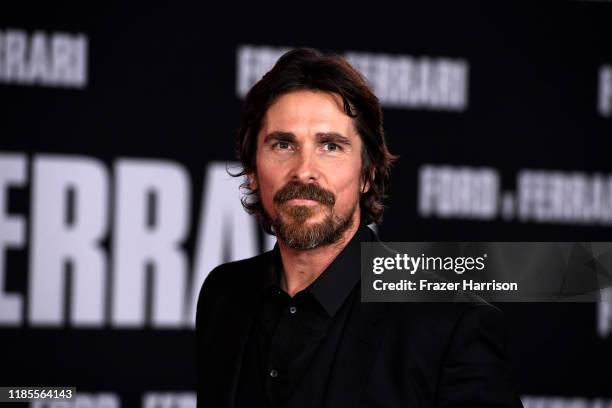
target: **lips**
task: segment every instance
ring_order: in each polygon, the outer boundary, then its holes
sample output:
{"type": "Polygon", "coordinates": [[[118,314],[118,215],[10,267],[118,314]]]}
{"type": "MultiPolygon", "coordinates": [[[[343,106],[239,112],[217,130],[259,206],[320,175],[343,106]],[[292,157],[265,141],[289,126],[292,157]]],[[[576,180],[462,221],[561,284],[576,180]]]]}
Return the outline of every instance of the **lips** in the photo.
{"type": "Polygon", "coordinates": [[[309,199],[299,198],[296,198],[286,201],[287,204],[294,205],[315,205],[319,204],[319,202],[315,200],[309,199]]]}

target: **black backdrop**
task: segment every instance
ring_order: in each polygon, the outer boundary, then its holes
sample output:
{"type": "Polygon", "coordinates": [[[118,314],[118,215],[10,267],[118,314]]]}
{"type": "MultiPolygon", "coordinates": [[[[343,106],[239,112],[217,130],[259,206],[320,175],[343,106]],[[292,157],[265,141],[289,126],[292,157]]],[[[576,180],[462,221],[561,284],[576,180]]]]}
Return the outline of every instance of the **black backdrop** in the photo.
{"type": "MultiPolygon", "coordinates": [[[[0,179],[11,179],[8,168],[24,170],[20,183],[2,182],[2,216],[22,219],[23,235],[19,245],[7,245],[12,236],[0,221],[0,250],[5,253],[0,297],[18,296],[17,313],[0,300],[0,385],[74,385],[93,406],[193,406],[194,375],[194,333],[190,324],[156,324],[152,308],[156,298],[150,280],[145,289],[148,298],[140,324],[121,326],[113,316],[119,244],[125,252],[138,243],[119,239],[121,195],[121,160],[152,161],[152,170],[160,163],[176,164],[191,193],[171,209],[184,211],[186,229],[177,241],[185,260],[186,282],[181,282],[186,304],[203,276],[195,277],[199,249],[207,247],[199,226],[218,215],[203,209],[210,201],[225,209],[218,195],[228,191],[229,200],[238,200],[231,180],[227,189],[210,190],[211,163],[233,161],[233,141],[242,103],[238,86],[241,76],[240,50],[261,57],[281,47],[309,46],[346,54],[359,53],[379,62],[385,58],[403,58],[429,73],[436,87],[436,63],[463,66],[464,105],[409,102],[397,105],[383,101],[386,132],[392,151],[402,157],[395,167],[385,220],[378,230],[383,241],[470,240],[610,241],[611,216],[581,222],[571,218],[503,217],[499,211],[487,216],[427,212],[419,208],[424,181],[418,176],[425,166],[455,174],[484,170],[498,177],[500,191],[518,191],[518,174],[529,169],[608,180],[612,175],[612,54],[612,2],[604,1],[414,3],[358,6],[296,4],[274,7],[261,4],[215,6],[172,3],[156,6],[141,1],[98,9],[64,5],[13,4],[0,12],[0,161],[18,163],[0,168],[0,179]],[[51,156],[67,162],[80,158],[100,164],[109,192],[91,196],[100,200],[106,219],[98,237],[104,279],[102,317],[88,326],[74,323],[67,298],[75,279],[66,274],[66,293],[50,292],[62,306],[61,317],[45,325],[33,310],[51,303],[32,306],[34,272],[49,247],[62,238],[40,233],[48,205],[34,188],[46,189],[48,167],[35,164],[51,156]],[[11,73],[7,40],[17,31],[25,37],[24,65],[32,64],[37,32],[48,64],[53,64],[52,36],[63,33],[86,42],[85,51],[75,51],[84,61],[85,79],[53,82],[52,76],[11,73]],[[40,250],[32,250],[35,235],[39,240],[40,250]],[[34,218],[35,208],[41,208],[41,218],[34,218]]],[[[528,406],[596,406],[598,399],[612,406],[612,313],[607,303],[593,304],[500,304],[508,319],[510,360],[519,392],[528,406]]],[[[234,235],[211,261],[233,259],[247,252],[231,251],[243,242],[234,235]]],[[[74,195],[78,223],[82,191],[68,183],[62,194],[74,195]]],[[[581,195],[578,187],[557,198],[557,203],[581,195]]],[[[600,201],[610,208],[612,183],[600,201]]],[[[257,251],[267,246],[258,232],[257,251]]],[[[71,178],[70,167],[56,177],[71,178]]],[[[224,212],[222,222],[233,223],[224,212]]]]}

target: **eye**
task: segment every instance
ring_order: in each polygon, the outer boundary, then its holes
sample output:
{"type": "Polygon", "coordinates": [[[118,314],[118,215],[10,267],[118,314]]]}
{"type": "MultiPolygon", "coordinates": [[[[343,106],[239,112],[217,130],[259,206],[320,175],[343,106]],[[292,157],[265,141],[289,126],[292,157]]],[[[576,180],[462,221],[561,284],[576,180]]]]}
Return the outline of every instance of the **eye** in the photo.
{"type": "Polygon", "coordinates": [[[330,152],[334,152],[342,150],[341,149],[341,148],[338,144],[331,142],[327,142],[323,144],[323,150],[330,152]]]}
{"type": "Polygon", "coordinates": [[[285,142],[282,141],[274,143],[271,147],[275,150],[289,150],[290,148],[290,144],[289,142],[285,142]]]}

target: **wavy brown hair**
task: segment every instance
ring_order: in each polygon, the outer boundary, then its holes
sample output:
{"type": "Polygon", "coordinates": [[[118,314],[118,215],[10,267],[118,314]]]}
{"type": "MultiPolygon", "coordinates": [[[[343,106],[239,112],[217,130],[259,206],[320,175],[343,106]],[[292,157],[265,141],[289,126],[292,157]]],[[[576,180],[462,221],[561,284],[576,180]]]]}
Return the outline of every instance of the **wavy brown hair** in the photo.
{"type": "MultiPolygon", "coordinates": [[[[369,190],[361,195],[360,206],[362,217],[366,223],[381,223],[383,217],[384,207],[382,200],[389,182],[391,165],[398,157],[390,153],[385,140],[382,111],[378,99],[369,88],[364,77],[341,56],[336,54],[325,54],[317,50],[308,48],[299,48],[286,52],[267,73],[251,89],[246,96],[237,138],[236,154],[242,165],[242,171],[231,176],[243,176],[257,173],[256,164],[257,137],[266,111],[281,95],[298,90],[312,90],[332,93],[341,96],[345,113],[353,119],[355,128],[362,141],[362,179],[370,185],[369,190]]],[[[258,216],[267,232],[271,233],[270,224],[260,201],[258,189],[250,190],[248,180],[240,186],[247,192],[242,199],[243,206],[250,213],[258,216]]]]}

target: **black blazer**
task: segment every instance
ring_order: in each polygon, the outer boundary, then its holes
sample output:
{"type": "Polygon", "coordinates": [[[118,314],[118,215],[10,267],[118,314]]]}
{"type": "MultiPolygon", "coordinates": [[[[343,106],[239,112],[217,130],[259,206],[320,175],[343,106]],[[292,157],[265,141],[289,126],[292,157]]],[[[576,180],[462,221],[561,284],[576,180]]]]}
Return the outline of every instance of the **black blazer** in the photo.
{"type": "MultiPolygon", "coordinates": [[[[513,388],[504,353],[505,330],[502,321],[502,313],[496,308],[482,301],[451,303],[361,303],[359,283],[350,295],[352,303],[338,348],[321,355],[334,355],[333,360],[316,357],[288,403],[287,408],[308,407],[342,408],[347,407],[521,407],[521,402],[513,388]],[[323,372],[330,372],[329,382],[320,377],[323,372]]],[[[263,280],[262,273],[273,264],[273,255],[270,251],[256,257],[222,265],[212,271],[203,284],[198,301],[196,322],[197,356],[197,408],[233,408],[246,339],[253,319],[257,289],[263,280]]],[[[324,341],[321,347],[336,347],[324,341]]]]}

